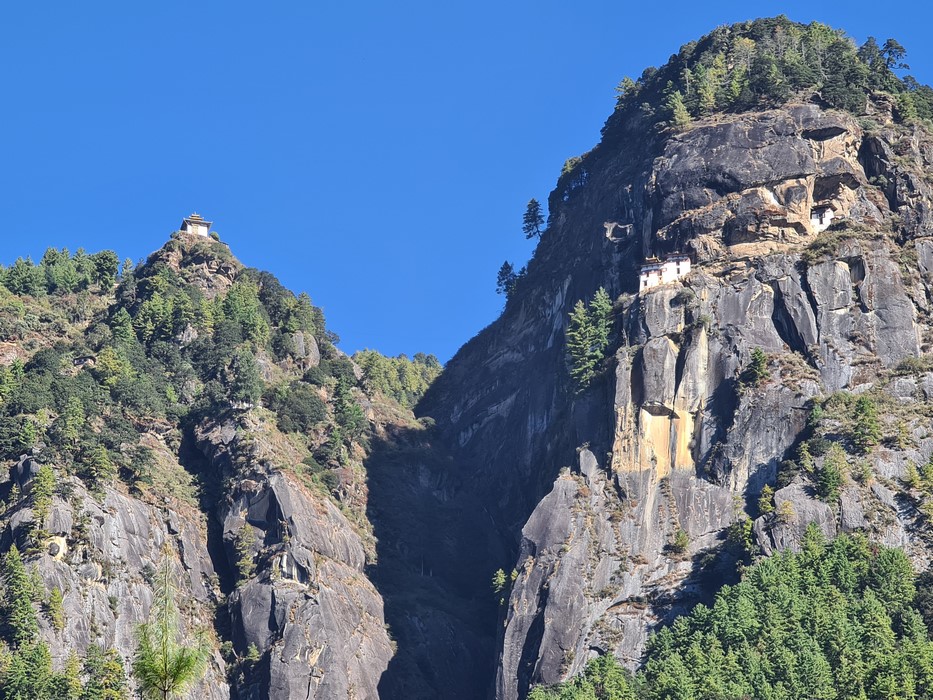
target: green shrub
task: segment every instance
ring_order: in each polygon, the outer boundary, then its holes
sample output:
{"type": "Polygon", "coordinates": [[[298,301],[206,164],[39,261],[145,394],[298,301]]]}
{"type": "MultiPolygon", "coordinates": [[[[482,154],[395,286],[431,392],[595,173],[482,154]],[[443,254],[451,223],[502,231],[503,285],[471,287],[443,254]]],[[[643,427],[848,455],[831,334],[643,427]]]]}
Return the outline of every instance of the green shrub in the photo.
{"type": "Polygon", "coordinates": [[[686,531],[681,528],[676,531],[676,532],[670,546],[671,550],[677,553],[682,553],[686,551],[689,545],[689,537],[686,531]]]}
{"type": "Polygon", "coordinates": [[[314,388],[303,382],[295,381],[284,387],[280,387],[274,390],[266,392],[264,398],[269,408],[276,413],[278,428],[284,432],[307,432],[327,418],[327,407],[314,388]]]}
{"type": "Polygon", "coordinates": [[[759,348],[754,348],[751,353],[750,360],[745,370],[741,374],[739,383],[741,387],[755,387],[759,386],[770,379],[770,372],[768,368],[768,356],[759,348]]]}

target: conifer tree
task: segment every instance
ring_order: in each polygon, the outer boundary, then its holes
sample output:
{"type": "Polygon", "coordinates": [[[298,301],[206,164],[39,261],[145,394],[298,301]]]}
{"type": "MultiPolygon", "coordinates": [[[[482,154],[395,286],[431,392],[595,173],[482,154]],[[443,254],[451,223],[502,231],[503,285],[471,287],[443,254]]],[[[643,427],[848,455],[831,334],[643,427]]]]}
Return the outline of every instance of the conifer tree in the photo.
{"type": "Polygon", "coordinates": [[[114,339],[118,344],[128,344],[135,340],[136,336],[132,319],[126,309],[122,307],[116,311],[111,319],[110,324],[111,331],[114,339]]]}
{"type": "Polygon", "coordinates": [[[52,680],[50,690],[50,696],[56,700],[83,700],[82,696],[84,688],[81,679],[82,668],[80,659],[73,650],[66,660],[61,673],[57,674],[52,680]]]}
{"type": "Polygon", "coordinates": [[[49,512],[56,484],[55,475],[53,469],[47,465],[40,466],[32,484],[32,495],[33,509],[37,525],[41,528],[49,512]]]}
{"type": "MultiPolygon", "coordinates": [[[[87,679],[81,700],[126,700],[128,696],[126,676],[122,660],[118,653],[113,648],[105,650],[96,644],[91,644],[88,649],[84,665],[84,669],[87,679]]],[[[169,695],[155,697],[173,697],[169,695]]]]}
{"type": "Polygon", "coordinates": [[[93,266],[93,276],[95,281],[104,289],[108,289],[115,283],[119,267],[119,260],[115,252],[111,250],[105,250],[89,256],[93,266]]]}
{"type": "Polygon", "coordinates": [[[877,416],[877,409],[871,397],[863,394],[857,400],[853,411],[854,423],[852,434],[853,441],[862,452],[869,452],[880,440],[883,433],[877,416]]]}
{"type": "Polygon", "coordinates": [[[571,375],[580,389],[587,386],[595,374],[597,365],[592,353],[592,349],[594,345],[594,330],[590,321],[586,306],[583,301],[579,299],[571,313],[568,327],[566,331],[566,344],[571,360],[571,375]]]}
{"type": "Polygon", "coordinates": [[[33,583],[26,570],[17,547],[13,544],[5,556],[3,581],[4,585],[3,608],[8,637],[16,648],[34,642],[38,634],[38,623],[35,609],[32,602],[33,596],[33,583]]]}
{"type": "Polygon", "coordinates": [[[230,372],[231,376],[229,384],[231,402],[253,405],[258,401],[262,391],[263,385],[258,366],[254,354],[246,348],[237,348],[230,363],[230,372]]]}
{"type": "Polygon", "coordinates": [[[676,90],[670,93],[666,101],[665,106],[669,115],[669,122],[671,126],[678,130],[686,128],[690,124],[691,118],[684,102],[681,92],[676,90]]]}
{"type": "Polygon", "coordinates": [[[567,350],[571,360],[571,375],[580,390],[586,388],[595,377],[608,347],[612,323],[612,306],[610,298],[604,289],[600,288],[587,306],[582,300],[578,301],[570,315],[568,326],[565,333],[567,350]]]}
{"type": "Polygon", "coordinates": [[[76,447],[81,435],[81,431],[84,426],[86,419],[84,406],[81,400],[75,396],[71,396],[68,400],[63,414],[61,418],[62,428],[62,436],[72,447],[76,447]]]}
{"type": "Polygon", "coordinates": [[[0,695],[5,700],[53,700],[51,693],[53,676],[50,652],[46,645],[37,641],[21,645],[12,656],[10,666],[4,675],[0,695]]]}
{"type": "Polygon", "coordinates": [[[608,346],[612,323],[612,301],[604,288],[599,287],[589,305],[588,311],[590,322],[593,327],[593,335],[594,349],[598,350],[601,360],[604,350],[608,346]]]}
{"type": "Polygon", "coordinates": [[[204,638],[199,636],[192,645],[183,643],[180,616],[175,600],[177,590],[169,558],[165,556],[159,568],[155,582],[154,598],[148,621],[140,625],[137,631],[137,647],[133,665],[133,671],[142,697],[148,700],[167,700],[184,697],[185,692],[204,674],[209,653],[209,648],[204,638]]]}
{"type": "Polygon", "coordinates": [[[541,236],[541,228],[544,224],[544,216],[543,216],[540,203],[534,197],[528,202],[523,219],[523,231],[527,239],[541,236]]]}
{"type": "Polygon", "coordinates": [[[517,277],[513,266],[510,262],[505,261],[500,268],[497,276],[496,293],[505,295],[508,298],[511,294],[515,285],[517,277]]]}
{"type": "Polygon", "coordinates": [[[62,591],[59,587],[54,586],[49,593],[47,602],[45,606],[49,620],[55,630],[60,631],[64,629],[65,622],[64,613],[64,603],[62,591]]]}

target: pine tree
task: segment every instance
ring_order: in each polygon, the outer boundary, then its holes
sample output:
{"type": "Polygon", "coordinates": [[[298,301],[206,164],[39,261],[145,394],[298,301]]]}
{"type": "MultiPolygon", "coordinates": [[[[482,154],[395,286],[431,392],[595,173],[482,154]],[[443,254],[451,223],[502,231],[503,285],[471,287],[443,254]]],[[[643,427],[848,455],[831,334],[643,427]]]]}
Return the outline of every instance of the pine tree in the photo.
{"type": "Polygon", "coordinates": [[[111,250],[105,250],[89,256],[93,266],[93,272],[94,280],[100,285],[102,289],[108,289],[115,283],[119,266],[119,260],[115,252],[111,250]]]}
{"type": "Polygon", "coordinates": [[[32,484],[32,494],[33,510],[37,526],[42,528],[52,503],[52,498],[55,491],[56,483],[55,475],[53,469],[47,465],[40,466],[32,484]]]}
{"type": "Polygon", "coordinates": [[[38,637],[38,624],[36,612],[32,602],[34,589],[32,580],[26,570],[18,550],[14,544],[8,551],[4,559],[4,571],[3,578],[4,588],[3,605],[7,636],[16,648],[32,643],[38,637]]]}
{"type": "Polygon", "coordinates": [[[601,360],[604,352],[609,343],[609,338],[612,326],[612,302],[606,290],[601,287],[596,292],[588,307],[588,313],[593,330],[594,351],[598,351],[601,360]]]}
{"type": "Polygon", "coordinates": [[[242,404],[253,405],[257,403],[262,393],[263,384],[254,354],[246,348],[239,348],[235,352],[231,361],[230,368],[231,379],[229,383],[230,389],[230,398],[232,402],[242,404]]]}
{"type": "Polygon", "coordinates": [[[110,321],[110,327],[115,342],[122,345],[130,343],[136,339],[136,335],[133,326],[133,321],[126,309],[120,308],[114,314],[110,321]]]}
{"type": "MultiPolygon", "coordinates": [[[[113,648],[105,650],[96,644],[91,644],[88,649],[84,665],[84,671],[87,676],[87,680],[81,700],[126,700],[128,696],[126,675],[122,659],[113,648]]],[[[153,697],[168,698],[172,695],[158,695],[153,697]]]]}
{"type": "Polygon", "coordinates": [[[853,413],[854,425],[852,432],[852,440],[862,452],[868,452],[880,441],[882,434],[881,426],[877,414],[877,409],[873,400],[868,395],[861,395],[856,402],[853,413]]]}
{"type": "Polygon", "coordinates": [[[637,87],[636,82],[626,75],[618,84],[615,89],[617,97],[617,102],[621,103],[636,91],[637,87]]]}
{"type": "Polygon", "coordinates": [[[49,620],[55,630],[60,631],[64,629],[65,622],[64,613],[64,604],[62,590],[56,586],[50,590],[46,605],[46,609],[49,620]]]}
{"type": "Polygon", "coordinates": [[[576,304],[570,315],[569,325],[566,331],[566,344],[571,360],[571,375],[578,387],[582,389],[587,386],[595,375],[598,363],[594,358],[592,351],[595,335],[585,304],[581,299],[576,304]]]}
{"type": "Polygon", "coordinates": [[[15,294],[37,296],[45,291],[44,271],[35,265],[28,256],[26,259],[18,258],[7,271],[5,277],[5,286],[15,294]]]}
{"type": "Polygon", "coordinates": [[[749,363],[739,377],[738,384],[739,390],[743,390],[748,387],[756,387],[770,379],[770,372],[768,368],[768,356],[759,348],[754,348],[751,353],[749,363]]]}
{"type": "Polygon", "coordinates": [[[817,471],[817,491],[821,498],[830,503],[835,503],[839,497],[839,491],[844,481],[844,477],[848,464],[843,451],[838,443],[833,443],[824,457],[821,465],[817,471]]]}
{"type": "Polygon", "coordinates": [[[84,406],[80,399],[75,396],[71,396],[68,400],[63,414],[60,419],[62,423],[62,436],[72,447],[76,447],[81,436],[81,431],[85,424],[86,419],[84,406]]]}
{"type": "Polygon", "coordinates": [[[82,668],[80,659],[73,650],[66,660],[62,671],[54,676],[51,683],[51,697],[57,700],[82,700],[83,686],[81,679],[82,668]]]}
{"type": "Polygon", "coordinates": [[[571,375],[580,390],[588,386],[596,375],[608,347],[612,324],[612,306],[610,298],[604,289],[600,287],[588,305],[579,300],[570,315],[569,323],[565,334],[567,348],[571,361],[571,375]]]}
{"type": "Polygon", "coordinates": [[[51,657],[47,646],[40,642],[30,642],[19,647],[12,656],[10,665],[3,677],[1,697],[5,700],[53,700],[51,693],[53,679],[51,657]]]}
{"type": "Polygon", "coordinates": [[[496,293],[505,295],[508,299],[514,288],[517,277],[514,271],[513,265],[509,262],[505,261],[500,268],[497,276],[496,293]]]}
{"type": "Polygon", "coordinates": [[[544,216],[543,216],[540,203],[536,199],[532,198],[528,203],[523,218],[523,225],[522,229],[527,240],[541,235],[541,228],[544,224],[544,216]]]}
{"type": "Polygon", "coordinates": [[[99,487],[105,485],[113,480],[116,476],[117,470],[110,457],[109,451],[102,445],[97,445],[91,452],[85,464],[86,468],[86,474],[94,487],[99,487]]]}
{"type": "Polygon", "coordinates": [[[664,104],[669,115],[669,124],[676,129],[681,130],[689,126],[691,119],[690,115],[684,103],[682,94],[678,91],[672,91],[664,104]]]}
{"type": "Polygon", "coordinates": [[[762,515],[765,515],[773,512],[775,508],[774,503],[774,489],[769,485],[765,485],[762,490],[758,501],[759,511],[762,515]]]}
{"type": "Polygon", "coordinates": [[[166,555],[160,565],[155,584],[154,598],[148,621],[140,625],[137,631],[137,647],[132,669],[142,698],[154,700],[167,700],[181,697],[205,672],[209,651],[205,638],[199,636],[194,644],[186,645],[180,641],[182,635],[179,612],[175,600],[177,592],[170,560],[166,555]]]}

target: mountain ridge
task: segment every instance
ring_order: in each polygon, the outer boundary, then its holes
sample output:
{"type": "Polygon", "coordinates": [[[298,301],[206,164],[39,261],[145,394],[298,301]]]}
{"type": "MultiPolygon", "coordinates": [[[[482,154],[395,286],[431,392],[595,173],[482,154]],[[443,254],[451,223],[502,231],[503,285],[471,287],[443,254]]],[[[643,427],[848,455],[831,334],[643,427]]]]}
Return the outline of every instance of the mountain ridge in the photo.
{"type": "MultiPolygon", "coordinates": [[[[129,661],[153,596],[152,572],[164,555],[182,590],[185,633],[205,631],[212,642],[208,670],[194,691],[208,698],[523,698],[614,659],[627,668],[664,661],[644,656],[649,634],[705,603],[756,559],[844,533],[901,549],[914,568],[930,567],[930,486],[933,314],[933,142],[926,124],[929,89],[895,75],[903,55],[896,42],[855,47],[830,28],[776,18],[718,29],[623,88],[597,147],[566,165],[549,200],[549,220],[526,270],[513,282],[502,315],[463,346],[443,369],[429,356],[386,358],[367,352],[348,358],[310,298],[287,291],[273,275],[243,266],[220,241],[179,231],[140,266],[120,268],[115,254],[50,250],[38,266],[23,260],[0,272],[0,454],[12,468],[0,487],[3,550],[18,546],[37,579],[27,604],[37,632],[0,634],[15,657],[44,658],[30,694],[44,699],[63,681],[69,649],[129,661]],[[669,284],[640,290],[640,263],[673,252],[690,254],[692,270],[669,284]],[[568,332],[581,331],[593,372],[576,372],[568,332]],[[822,231],[819,206],[833,210],[832,226],[822,231]]],[[[97,682],[92,663],[77,674],[78,686],[97,682]]],[[[23,604],[6,585],[0,605],[23,604]]],[[[11,666],[0,654],[0,689],[11,666]]],[[[121,666],[123,692],[134,683],[121,666]]]]}

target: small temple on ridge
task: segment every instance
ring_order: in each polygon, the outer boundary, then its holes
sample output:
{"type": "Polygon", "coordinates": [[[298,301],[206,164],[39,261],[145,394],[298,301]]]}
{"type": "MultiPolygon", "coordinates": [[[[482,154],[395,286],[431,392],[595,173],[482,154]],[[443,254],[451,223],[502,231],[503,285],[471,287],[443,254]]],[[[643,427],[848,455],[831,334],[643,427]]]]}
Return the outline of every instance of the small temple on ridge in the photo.
{"type": "Polygon", "coordinates": [[[192,213],[191,215],[183,219],[180,229],[182,232],[202,236],[208,236],[212,223],[203,219],[198,213],[192,213]]]}

